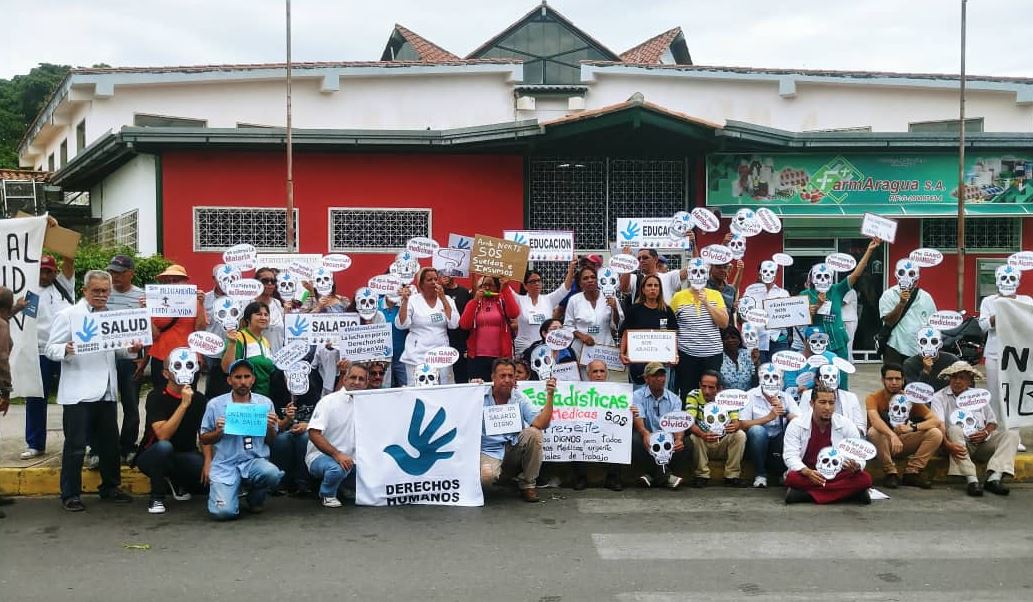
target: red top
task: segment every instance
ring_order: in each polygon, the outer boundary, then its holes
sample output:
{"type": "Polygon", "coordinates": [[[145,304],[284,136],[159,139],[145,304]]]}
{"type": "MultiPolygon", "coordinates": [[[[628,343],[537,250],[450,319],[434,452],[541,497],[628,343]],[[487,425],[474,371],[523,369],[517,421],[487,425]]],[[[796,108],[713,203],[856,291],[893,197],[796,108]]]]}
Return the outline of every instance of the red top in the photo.
{"type": "Polygon", "coordinates": [[[459,327],[470,331],[467,343],[467,357],[511,357],[513,353],[512,337],[509,319],[515,319],[519,314],[519,306],[512,289],[504,285],[499,297],[484,298],[480,301],[470,301],[466,306],[460,318],[459,327]]]}
{"type": "Polygon", "coordinates": [[[812,417],[811,436],[804,454],[802,458],[803,463],[808,467],[813,469],[817,462],[817,457],[820,451],[824,448],[832,445],[832,425],[830,423],[826,432],[822,433],[818,427],[817,423],[812,417]]]}

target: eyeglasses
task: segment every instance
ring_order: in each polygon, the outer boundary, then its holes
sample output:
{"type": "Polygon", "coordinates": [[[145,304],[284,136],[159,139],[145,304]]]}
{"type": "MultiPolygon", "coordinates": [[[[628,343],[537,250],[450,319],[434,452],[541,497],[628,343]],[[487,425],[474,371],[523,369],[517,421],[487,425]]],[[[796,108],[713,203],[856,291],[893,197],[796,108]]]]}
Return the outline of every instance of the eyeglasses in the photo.
{"type": "Polygon", "coordinates": [[[276,283],[276,279],[274,278],[263,278],[259,281],[264,285],[271,285],[276,283]]]}
{"type": "Polygon", "coordinates": [[[370,376],[379,376],[381,377],[385,375],[385,371],[370,371],[370,376]]]}

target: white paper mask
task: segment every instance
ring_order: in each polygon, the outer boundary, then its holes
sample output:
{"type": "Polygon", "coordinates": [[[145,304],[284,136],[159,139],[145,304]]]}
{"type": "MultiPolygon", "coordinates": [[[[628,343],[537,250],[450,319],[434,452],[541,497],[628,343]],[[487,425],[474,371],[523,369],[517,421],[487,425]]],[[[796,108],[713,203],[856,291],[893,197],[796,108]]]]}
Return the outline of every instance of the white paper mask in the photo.
{"type": "Polygon", "coordinates": [[[1012,296],[1016,294],[1021,280],[1021,273],[1018,268],[1008,265],[998,267],[995,271],[995,275],[997,287],[999,294],[1003,296],[1012,296]]]}
{"type": "Polygon", "coordinates": [[[952,412],[948,418],[949,423],[954,426],[961,428],[965,437],[970,437],[985,427],[981,416],[969,411],[959,409],[952,412]]]}
{"type": "Polygon", "coordinates": [[[368,320],[374,318],[377,312],[377,296],[369,287],[363,287],[356,290],[355,295],[355,301],[357,312],[363,320],[368,320]]]}
{"type": "Polygon", "coordinates": [[[733,259],[741,259],[744,257],[746,249],[746,238],[740,234],[734,233],[726,245],[732,252],[733,259]]]}
{"type": "Polygon", "coordinates": [[[941,332],[933,328],[927,327],[921,329],[917,332],[916,339],[922,355],[926,357],[936,357],[943,345],[943,338],[941,332]]]}
{"type": "Polygon", "coordinates": [[[744,346],[748,349],[753,349],[759,347],[759,332],[756,326],[750,322],[745,322],[742,327],[742,337],[744,346]]]}
{"type": "Polygon", "coordinates": [[[296,293],[297,287],[297,277],[290,272],[282,271],[277,276],[277,291],[285,302],[293,299],[296,293]]]}
{"type": "Polygon", "coordinates": [[[415,375],[416,379],[415,386],[420,387],[432,386],[438,384],[438,369],[435,368],[425,363],[415,366],[415,375]]]}
{"type": "Polygon", "coordinates": [[[774,261],[766,260],[760,263],[760,279],[763,284],[772,284],[776,279],[778,266],[774,261]]]}
{"type": "Polygon", "coordinates": [[[829,364],[818,367],[818,377],[819,381],[829,388],[835,390],[839,388],[840,374],[840,370],[835,365],[829,364]]]}
{"type": "Polygon", "coordinates": [[[546,380],[551,378],[555,362],[552,351],[548,345],[540,345],[531,352],[530,361],[532,370],[537,374],[539,379],[546,380]]]}
{"type": "Polygon", "coordinates": [[[180,385],[187,385],[192,383],[194,376],[198,371],[200,366],[196,354],[190,348],[183,347],[173,349],[170,353],[169,370],[173,375],[173,380],[180,385]]]}
{"type": "Polygon", "coordinates": [[[324,267],[320,267],[313,273],[313,284],[317,292],[321,295],[328,295],[332,292],[334,283],[333,276],[333,272],[324,267]]]}
{"type": "Polygon", "coordinates": [[[894,428],[907,422],[910,414],[912,403],[906,395],[902,394],[898,394],[893,396],[890,400],[888,408],[888,415],[891,426],[894,428]]]}
{"type": "Polygon", "coordinates": [[[834,479],[839,473],[842,467],[843,461],[843,456],[836,448],[829,446],[820,450],[816,462],[815,470],[828,480],[834,479]]]}
{"type": "Polygon", "coordinates": [[[619,276],[615,271],[608,267],[606,267],[599,271],[597,280],[600,291],[607,298],[612,297],[616,294],[619,276]]]}
{"type": "Polygon", "coordinates": [[[390,273],[397,275],[405,282],[411,281],[420,268],[419,262],[415,255],[408,251],[403,251],[397,255],[395,260],[391,265],[389,269],[390,273]]]}
{"type": "Polygon", "coordinates": [[[754,211],[747,208],[742,208],[735,213],[730,224],[730,228],[733,233],[742,233],[751,231],[756,227],[759,231],[759,225],[754,211]]]}
{"type": "Polygon", "coordinates": [[[674,443],[672,435],[662,431],[651,433],[650,438],[649,452],[659,466],[666,466],[672,458],[674,451],[674,443]]]}
{"type": "Polygon", "coordinates": [[[704,289],[709,275],[709,270],[707,264],[702,258],[696,257],[689,261],[687,268],[688,270],[688,280],[691,287],[695,290],[700,291],[704,289]]]}
{"type": "Polygon", "coordinates": [[[216,271],[216,280],[220,288],[223,292],[227,292],[230,284],[241,279],[241,273],[239,269],[229,264],[224,264],[216,271]]]}
{"type": "Polygon", "coordinates": [[[241,312],[239,305],[230,297],[224,297],[217,301],[214,310],[215,318],[223,327],[226,331],[238,329],[241,312]]]}
{"type": "Polygon", "coordinates": [[[812,285],[815,290],[820,293],[827,293],[831,288],[833,284],[833,272],[828,265],[823,262],[817,264],[812,267],[810,274],[812,285]]]}
{"type": "Polygon", "coordinates": [[[782,372],[771,363],[764,363],[758,369],[758,374],[762,393],[769,396],[778,394],[782,388],[782,372]]]}
{"type": "Polygon", "coordinates": [[[294,395],[303,395],[308,392],[310,383],[309,378],[309,374],[311,370],[311,365],[307,362],[302,361],[292,365],[285,373],[288,391],[294,395]]]}
{"type": "Polygon", "coordinates": [[[820,355],[825,352],[829,343],[829,335],[823,332],[814,332],[808,338],[807,342],[809,350],[815,355],[820,355]]]}
{"type": "Polygon", "coordinates": [[[902,259],[897,261],[895,269],[895,274],[899,289],[904,290],[910,289],[918,282],[920,275],[920,270],[919,266],[909,259],[902,259]]]}
{"type": "Polygon", "coordinates": [[[700,426],[702,429],[718,436],[723,436],[725,431],[725,427],[729,419],[727,411],[715,402],[710,402],[704,405],[702,412],[702,418],[700,426]]]}
{"type": "Polygon", "coordinates": [[[669,229],[672,238],[680,238],[685,236],[695,225],[694,220],[689,212],[682,211],[678,211],[672,218],[669,229]]]}

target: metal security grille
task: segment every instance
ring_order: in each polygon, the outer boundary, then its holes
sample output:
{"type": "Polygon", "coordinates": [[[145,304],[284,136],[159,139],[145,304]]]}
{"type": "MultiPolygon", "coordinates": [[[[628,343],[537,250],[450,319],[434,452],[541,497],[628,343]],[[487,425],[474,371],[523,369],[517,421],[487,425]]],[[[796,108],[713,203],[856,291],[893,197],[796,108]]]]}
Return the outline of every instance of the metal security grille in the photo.
{"type": "Polygon", "coordinates": [[[13,217],[20,211],[36,215],[38,211],[38,203],[37,198],[42,194],[42,184],[33,181],[11,180],[4,180],[0,189],[3,202],[3,213],[5,217],[13,217]]]}
{"type": "MultiPolygon", "coordinates": [[[[250,208],[194,207],[194,251],[221,251],[237,244],[246,243],[254,245],[257,250],[264,251],[287,252],[286,218],[286,209],[270,208],[250,208]]],[[[297,248],[300,226],[299,213],[296,208],[294,212],[295,230],[295,248],[297,248]]]]}
{"type": "Polygon", "coordinates": [[[620,159],[610,159],[609,164],[609,210],[607,236],[613,236],[616,230],[616,218],[647,217],[669,217],[686,207],[684,162],[680,160],[620,159]]]}
{"type": "MultiPolygon", "coordinates": [[[[1017,218],[978,218],[965,220],[965,249],[976,251],[1006,251],[1019,250],[1021,246],[1021,220],[1017,218]]],[[[922,223],[922,246],[934,248],[943,251],[951,251],[957,249],[957,220],[952,218],[938,219],[925,218],[922,223]]]]}
{"type": "Polygon", "coordinates": [[[431,237],[431,210],[427,209],[336,208],[330,208],[329,213],[329,247],[332,252],[394,252],[405,248],[407,242],[411,237],[431,237]]]}
{"type": "Polygon", "coordinates": [[[95,238],[99,245],[106,248],[125,246],[138,251],[138,211],[134,210],[105,220],[98,226],[95,238]]]}

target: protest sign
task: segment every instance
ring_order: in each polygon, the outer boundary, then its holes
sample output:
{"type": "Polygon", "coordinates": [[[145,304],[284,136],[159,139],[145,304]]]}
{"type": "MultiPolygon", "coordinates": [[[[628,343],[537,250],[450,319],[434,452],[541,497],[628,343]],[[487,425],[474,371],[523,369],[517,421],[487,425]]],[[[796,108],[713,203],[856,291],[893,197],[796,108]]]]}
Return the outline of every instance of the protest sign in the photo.
{"type": "Polygon", "coordinates": [[[597,344],[592,346],[584,346],[580,360],[581,365],[587,366],[593,360],[602,360],[607,366],[608,370],[618,371],[622,372],[626,370],[626,366],[620,361],[620,349],[614,346],[597,344]]]}
{"type": "Polygon", "coordinates": [[[818,368],[825,365],[829,364],[829,360],[823,355],[812,355],[807,358],[807,365],[811,368],[818,368]]]}
{"type": "Polygon", "coordinates": [[[748,394],[744,391],[737,389],[725,389],[717,393],[715,397],[715,402],[721,407],[733,411],[741,410],[747,403],[749,399],[748,394]]]}
{"type": "Polygon", "coordinates": [[[447,246],[450,248],[465,250],[471,250],[473,243],[473,237],[454,233],[450,233],[447,246]]]}
{"type": "Polygon", "coordinates": [[[295,341],[288,345],[285,345],[272,356],[272,360],[275,366],[281,370],[287,370],[303,359],[309,353],[309,347],[305,341],[295,341]]]}
{"type": "Polygon", "coordinates": [[[432,260],[432,266],[437,269],[440,275],[446,275],[455,278],[462,278],[469,277],[470,273],[469,270],[471,253],[470,249],[440,248],[434,254],[432,260]]]}
{"type": "Polygon", "coordinates": [[[374,361],[391,361],[393,347],[391,324],[384,323],[376,324],[362,324],[344,327],[339,331],[341,344],[340,349],[341,357],[355,362],[374,361]]]}
{"type": "Polygon", "coordinates": [[[573,329],[567,328],[561,328],[550,331],[546,334],[545,343],[552,350],[557,351],[568,348],[573,343],[574,337],[574,333],[573,329]]]}
{"type": "Polygon", "coordinates": [[[811,321],[808,298],[804,296],[795,296],[782,298],[768,299],[763,300],[763,308],[767,313],[767,320],[766,327],[771,330],[796,326],[809,325],[811,321]]]}
{"type": "Polygon", "coordinates": [[[608,265],[613,271],[619,274],[623,274],[631,272],[638,268],[638,260],[636,256],[628,254],[619,253],[611,256],[609,260],[608,265]]]}
{"type": "MultiPolygon", "coordinates": [[[[545,461],[561,462],[574,461],[603,462],[629,464],[631,456],[631,411],[632,386],[627,383],[587,382],[564,382],[558,384],[553,401],[554,409],[550,427],[543,433],[543,449],[545,461]]],[[[532,401],[535,407],[543,407],[546,399],[545,381],[527,381],[517,383],[517,389],[532,401]]]]}
{"type": "Polygon", "coordinates": [[[403,281],[396,276],[391,274],[383,274],[370,278],[367,284],[368,288],[378,295],[397,295],[399,290],[403,285],[403,281]]]}
{"type": "Polygon", "coordinates": [[[225,340],[220,336],[210,332],[204,331],[195,331],[189,335],[187,340],[189,348],[198,354],[210,357],[220,357],[225,348],[225,340]]]}
{"type": "Polygon", "coordinates": [[[503,405],[493,405],[485,407],[483,411],[483,419],[485,434],[489,436],[514,433],[520,432],[523,428],[519,404],[505,404],[503,405]]]}
{"type": "Polygon", "coordinates": [[[877,449],[873,443],[861,438],[848,438],[840,441],[836,446],[839,451],[846,455],[851,457],[856,460],[862,462],[875,458],[877,454],[877,449]]]}
{"type": "Polygon", "coordinates": [[[793,265],[794,262],[793,257],[785,253],[774,253],[772,257],[772,261],[778,265],[784,267],[793,265]]]}
{"type": "Polygon", "coordinates": [[[1021,251],[1010,255],[1007,259],[1007,264],[1016,268],[1022,271],[1027,271],[1033,269],[1033,251],[1021,251]]]}
{"type": "Polygon", "coordinates": [[[618,218],[616,239],[619,245],[642,248],[681,250],[691,248],[691,242],[686,237],[672,237],[670,228],[671,218],[618,218]]]}
{"type": "Polygon", "coordinates": [[[230,284],[225,290],[226,295],[232,298],[239,306],[244,307],[263,292],[264,286],[260,281],[249,278],[235,281],[230,284]]]}
{"type": "Polygon", "coordinates": [[[673,411],[661,416],[659,423],[661,430],[671,433],[683,432],[691,428],[695,421],[689,413],[682,411],[673,411]]]}
{"type": "Polygon", "coordinates": [[[72,340],[75,354],[82,355],[128,348],[138,342],[145,346],[152,344],[151,323],[147,308],[130,309],[81,314],[77,312],[71,316],[72,340]]]}
{"type": "Polygon", "coordinates": [[[231,247],[223,252],[222,258],[224,263],[235,267],[242,272],[253,270],[256,268],[256,249],[252,244],[242,243],[231,247]]]}
{"type": "Polygon", "coordinates": [[[702,248],[700,252],[700,257],[710,265],[722,265],[730,263],[734,258],[732,250],[728,247],[724,245],[712,244],[702,248]]]}
{"type": "Polygon", "coordinates": [[[441,247],[433,238],[423,237],[415,237],[408,240],[406,246],[406,250],[410,252],[419,258],[427,258],[432,256],[441,247]]]}
{"type": "Polygon", "coordinates": [[[855,269],[857,263],[855,258],[849,254],[836,252],[826,256],[825,261],[829,268],[837,272],[849,272],[855,269]]]}
{"type": "Polygon", "coordinates": [[[321,258],[319,264],[313,264],[303,261],[292,261],[287,267],[286,271],[295,275],[300,279],[304,281],[312,281],[315,273],[321,266],[321,258]]]}
{"type": "Polygon", "coordinates": [[[928,268],[937,266],[941,264],[944,258],[942,253],[938,250],[929,248],[921,248],[912,251],[909,255],[910,260],[920,267],[928,268]]]}
{"type": "Polygon", "coordinates": [[[268,405],[257,403],[241,403],[231,402],[226,404],[224,431],[225,435],[234,435],[258,437],[264,437],[268,427],[268,405]]]}
{"type": "Polygon", "coordinates": [[[470,271],[475,274],[502,277],[518,280],[522,280],[525,273],[530,251],[529,246],[502,239],[477,234],[474,240],[470,263],[470,271]]]}
{"type": "Polygon", "coordinates": [[[675,361],[677,357],[677,332],[673,330],[627,330],[627,352],[629,359],[632,363],[646,363],[654,361],[668,363],[675,361]]]}
{"type": "MultiPolygon", "coordinates": [[[[57,225],[47,224],[45,231],[43,242],[43,246],[49,251],[63,257],[75,257],[78,253],[81,237],[82,236],[79,232],[57,225]]],[[[34,218],[32,214],[20,210],[15,213],[15,218],[34,218]]]]}
{"type": "Polygon", "coordinates": [[[702,231],[710,233],[715,232],[720,228],[720,220],[713,212],[706,208],[702,207],[698,207],[692,210],[691,215],[695,222],[702,231]]]}
{"type": "Polygon", "coordinates": [[[455,364],[458,360],[460,355],[457,349],[448,346],[441,346],[430,349],[425,355],[424,362],[436,368],[443,368],[455,364]]]}
{"type": "Polygon", "coordinates": [[[777,368],[784,371],[795,371],[800,369],[807,365],[807,361],[802,354],[794,351],[782,351],[772,354],[771,363],[777,368]]]}
{"type": "Polygon", "coordinates": [[[779,233],[783,227],[779,217],[770,208],[763,207],[756,210],[756,218],[760,225],[763,231],[770,233],[779,233]]]}
{"type": "Polygon", "coordinates": [[[745,321],[749,322],[761,327],[765,327],[768,321],[768,315],[765,310],[758,308],[748,309],[744,316],[745,321]]]}
{"type": "Polygon", "coordinates": [[[321,258],[321,266],[333,272],[345,271],[350,268],[352,261],[348,255],[340,254],[329,254],[321,258]]]}
{"type": "Polygon", "coordinates": [[[551,376],[558,381],[580,381],[581,377],[577,362],[568,361],[554,364],[552,370],[551,376]]]}
{"type": "Polygon", "coordinates": [[[196,316],[197,306],[197,287],[193,285],[169,285],[147,284],[145,288],[147,310],[150,316],[163,318],[192,317],[196,316]]]}
{"type": "Polygon", "coordinates": [[[951,310],[941,310],[933,313],[928,320],[928,326],[942,331],[954,329],[961,325],[965,318],[959,312],[951,310]]]}
{"type": "Polygon", "coordinates": [[[996,321],[996,331],[1000,339],[1001,348],[999,390],[993,392],[999,396],[1004,416],[998,416],[1001,428],[1016,428],[1033,426],[1033,366],[1030,362],[1033,354],[1033,306],[1017,299],[999,298],[995,301],[996,321]]]}
{"type": "Polygon", "coordinates": [[[354,410],[356,443],[355,464],[362,467],[356,479],[356,503],[360,505],[389,506],[411,504],[431,504],[465,506],[483,506],[483,495],[480,480],[480,448],[483,418],[483,402],[488,385],[447,385],[418,388],[402,388],[354,392],[354,410]]]}
{"type": "Polygon", "coordinates": [[[336,346],[340,341],[339,330],[345,327],[359,324],[359,317],[357,313],[332,314],[312,314],[290,313],[285,315],[284,320],[285,335],[284,344],[288,345],[296,341],[303,341],[310,345],[320,345],[328,342],[336,346]]]}
{"type": "Polygon", "coordinates": [[[991,397],[990,391],[984,389],[971,388],[965,391],[956,397],[956,404],[959,409],[973,411],[982,408],[989,404],[991,397]]]}
{"type": "Polygon", "coordinates": [[[281,272],[287,271],[289,266],[294,262],[303,263],[309,266],[309,272],[321,266],[323,256],[320,254],[299,254],[277,253],[258,253],[256,256],[256,267],[261,268],[265,267],[275,269],[281,272]]]}
{"type": "Polygon", "coordinates": [[[886,242],[891,243],[895,242],[895,237],[898,223],[894,220],[870,213],[864,213],[861,229],[862,235],[869,238],[877,238],[886,242]]]}
{"type": "Polygon", "coordinates": [[[574,235],[572,231],[520,230],[504,230],[504,239],[528,246],[530,250],[528,260],[533,261],[573,261],[574,243],[574,235]]]}
{"type": "MultiPolygon", "coordinates": [[[[39,266],[47,224],[47,217],[26,217],[0,220],[0,236],[5,242],[0,248],[0,285],[10,289],[15,299],[35,294],[38,308],[39,280],[39,266]]],[[[12,397],[42,397],[43,393],[37,337],[37,320],[20,312],[9,319],[11,337],[13,344],[9,358],[13,386],[12,397]]]]}
{"type": "Polygon", "coordinates": [[[916,381],[908,384],[904,388],[904,392],[908,398],[914,403],[923,404],[930,404],[935,391],[933,387],[925,383],[916,381]]]}

